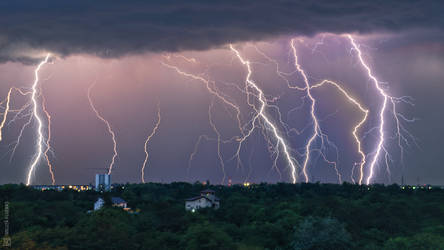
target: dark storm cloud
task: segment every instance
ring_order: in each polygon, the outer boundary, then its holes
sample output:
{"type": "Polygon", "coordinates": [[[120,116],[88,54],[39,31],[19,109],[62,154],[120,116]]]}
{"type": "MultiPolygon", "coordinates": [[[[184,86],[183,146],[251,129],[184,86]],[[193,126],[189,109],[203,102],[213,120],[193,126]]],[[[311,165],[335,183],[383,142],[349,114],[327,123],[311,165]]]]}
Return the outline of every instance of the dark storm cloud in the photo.
{"type": "Polygon", "coordinates": [[[444,8],[444,1],[419,0],[393,1],[383,0],[367,1],[345,0],[334,1],[328,0],[318,1],[256,0],[252,1],[236,0],[213,1],[201,0],[188,0],[184,1],[174,0],[150,1],[129,0],[125,1],[109,0],[79,0],[75,1],[33,0],[5,0],[0,2],[0,61],[20,61],[26,63],[33,61],[26,54],[40,50],[48,50],[63,55],[79,53],[89,53],[104,57],[115,57],[127,54],[149,51],[156,52],[162,51],[201,50],[231,42],[265,39],[272,36],[289,34],[308,35],[320,32],[361,32],[398,31],[412,29],[433,29],[441,31],[444,23],[444,16],[441,12],[444,8]]]}

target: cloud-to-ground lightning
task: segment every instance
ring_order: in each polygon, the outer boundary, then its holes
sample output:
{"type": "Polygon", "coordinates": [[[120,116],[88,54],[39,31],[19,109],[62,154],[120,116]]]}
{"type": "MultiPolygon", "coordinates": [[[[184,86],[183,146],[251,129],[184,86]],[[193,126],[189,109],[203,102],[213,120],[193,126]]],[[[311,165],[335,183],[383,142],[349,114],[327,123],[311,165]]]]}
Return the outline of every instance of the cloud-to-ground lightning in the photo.
{"type": "MultiPolygon", "coordinates": [[[[338,89],[348,100],[358,107],[363,114],[362,118],[354,127],[351,133],[356,143],[358,152],[361,158],[360,162],[355,164],[352,169],[352,173],[351,177],[354,183],[353,172],[355,165],[359,165],[360,173],[359,178],[359,183],[361,183],[364,176],[364,166],[366,163],[366,156],[362,148],[362,139],[359,139],[358,132],[367,120],[369,111],[357,99],[352,97],[339,83],[329,80],[324,80],[314,85],[310,86],[307,75],[300,65],[297,60],[296,48],[294,43],[295,39],[291,39],[290,45],[294,60],[295,70],[291,72],[285,72],[281,71],[278,62],[267,55],[262,51],[258,47],[254,46],[255,50],[266,59],[275,65],[276,74],[287,83],[287,85],[290,89],[294,89],[302,91],[306,91],[307,95],[311,102],[310,108],[311,108],[310,112],[313,122],[313,134],[309,139],[305,146],[305,155],[303,169],[306,170],[304,174],[307,182],[308,180],[307,165],[310,159],[310,153],[314,151],[318,152],[325,162],[332,165],[335,169],[340,183],[341,181],[341,175],[337,168],[337,162],[331,161],[327,159],[325,154],[322,149],[312,149],[311,146],[315,139],[315,138],[320,137],[321,139],[325,138],[328,143],[331,144],[327,136],[321,131],[318,118],[317,118],[315,113],[316,99],[311,93],[311,89],[322,87],[326,84],[331,85],[338,89]],[[303,78],[305,87],[300,87],[290,83],[290,81],[286,78],[295,74],[296,73],[300,73],[303,78]]],[[[323,44],[325,36],[323,36],[321,42],[316,44],[316,46],[323,44]]],[[[286,128],[285,123],[281,122],[286,128]]],[[[296,108],[301,109],[301,106],[296,108]]]]}
{"type": "Polygon", "coordinates": [[[379,115],[379,120],[380,118],[379,125],[379,140],[377,143],[375,154],[369,166],[369,174],[366,180],[367,185],[370,183],[374,173],[374,168],[379,158],[380,153],[383,149],[384,139],[385,139],[384,128],[384,116],[389,96],[388,96],[380,85],[379,82],[373,74],[369,66],[367,65],[362,56],[362,53],[359,47],[355,42],[351,35],[347,35],[353,47],[357,52],[358,58],[361,64],[365,69],[369,77],[373,82],[375,86],[379,93],[383,98],[382,106],[379,115]]]}
{"type": "Polygon", "coordinates": [[[303,78],[306,90],[307,95],[311,102],[310,112],[314,127],[312,136],[309,139],[306,145],[305,150],[305,158],[303,163],[302,170],[306,183],[309,179],[307,172],[307,166],[310,159],[311,149],[312,144],[317,137],[323,138],[322,137],[320,129],[319,122],[315,114],[315,109],[316,101],[311,94],[309,82],[304,70],[303,70],[298,62],[298,58],[296,53],[296,49],[294,43],[294,39],[291,40],[291,46],[294,58],[294,64],[297,70],[303,78]]]}
{"type": "MultiPolygon", "coordinates": [[[[341,167],[338,147],[330,141],[325,120],[321,116],[325,100],[321,100],[316,90],[327,86],[332,87],[339,92],[341,97],[361,112],[359,118],[347,118],[356,121],[349,129],[353,145],[356,149],[359,160],[355,160],[349,178],[354,183],[371,185],[378,174],[379,164],[384,165],[389,176],[391,175],[390,164],[398,163],[398,159],[393,157],[390,145],[397,143],[399,149],[394,148],[400,155],[399,163],[404,164],[404,147],[416,142],[414,137],[406,130],[405,124],[415,121],[398,112],[398,104],[402,102],[413,105],[411,97],[393,97],[385,83],[378,80],[374,71],[366,59],[364,47],[350,34],[338,36],[346,43],[359,67],[360,74],[369,82],[375,98],[361,100],[342,84],[340,80],[331,80],[327,77],[318,78],[308,70],[313,63],[309,62],[305,71],[303,58],[306,52],[302,46],[308,47],[304,39],[293,38],[288,41],[289,47],[285,47],[288,53],[287,64],[280,65],[280,59],[274,59],[268,55],[268,50],[262,51],[258,46],[247,43],[247,47],[253,47],[262,61],[250,60],[249,55],[232,44],[227,44],[231,58],[231,62],[222,66],[223,73],[237,66],[241,71],[236,71],[240,80],[227,82],[212,77],[213,64],[208,65],[199,73],[194,72],[196,68],[203,65],[200,60],[176,54],[167,54],[160,60],[163,66],[194,82],[202,84],[211,96],[208,106],[208,125],[212,132],[200,135],[189,158],[189,169],[203,140],[217,143],[217,159],[223,173],[222,184],[230,170],[230,163],[237,161],[237,170],[243,167],[244,153],[251,152],[248,148],[257,134],[264,145],[262,149],[267,150],[272,161],[270,171],[275,169],[281,176],[280,163],[290,171],[290,179],[294,183],[300,179],[305,182],[314,181],[312,166],[323,160],[327,164],[333,167],[340,183],[343,177],[341,167]],[[259,68],[273,66],[270,80],[279,76],[278,85],[264,86],[258,83],[255,78],[259,68]],[[226,130],[217,122],[219,108],[226,109],[229,119],[235,125],[226,130]],[[309,120],[302,119],[291,125],[290,113],[302,111],[309,120]],[[293,103],[293,95],[301,99],[297,107],[292,106],[287,109],[287,119],[280,111],[288,108],[280,104],[293,103]],[[268,87],[278,87],[285,86],[276,94],[269,94],[268,87]],[[331,160],[330,146],[336,150],[336,160],[331,160]],[[177,65],[190,65],[193,70],[188,71],[177,65]],[[232,146],[229,157],[225,158],[229,148],[225,144],[232,146]],[[296,128],[303,121],[302,128],[296,128]],[[233,134],[226,136],[227,131],[233,134]]],[[[52,183],[55,184],[54,167],[51,162],[52,157],[51,115],[47,108],[42,89],[43,79],[39,79],[39,73],[42,67],[49,62],[51,55],[47,54],[34,70],[34,81],[31,87],[25,88],[10,87],[4,100],[0,101],[0,143],[5,139],[5,130],[13,123],[26,119],[20,130],[17,140],[9,144],[12,149],[11,160],[27,127],[36,125],[35,151],[27,171],[26,185],[30,185],[33,176],[43,157],[45,157],[51,176],[52,183]],[[15,92],[32,97],[21,107],[15,107],[15,92]]],[[[91,93],[96,83],[88,87],[87,95],[89,103],[97,118],[104,123],[113,143],[113,154],[107,170],[110,175],[118,157],[116,135],[109,121],[104,118],[95,105],[91,93]]],[[[142,183],[145,183],[145,171],[150,159],[149,144],[158,131],[161,120],[160,108],[158,104],[157,119],[152,130],[145,139],[144,147],[145,157],[140,170],[142,183]]],[[[311,49],[312,55],[326,45],[330,35],[323,35],[321,40],[311,49]]],[[[251,154],[248,160],[250,166],[245,181],[251,177],[251,154]]],[[[327,115],[334,115],[339,112],[339,107],[335,113],[327,115]]]]}
{"type": "Polygon", "coordinates": [[[108,133],[110,134],[113,144],[113,154],[108,169],[108,174],[111,174],[115,163],[115,160],[118,154],[117,151],[117,145],[115,132],[113,130],[110,124],[100,113],[96,108],[92,100],[91,95],[91,91],[94,86],[95,86],[96,82],[93,83],[93,84],[89,86],[87,93],[87,95],[89,103],[97,118],[103,122],[106,125],[108,133]]]}
{"type": "MultiPolygon", "coordinates": [[[[332,86],[338,90],[345,99],[359,109],[362,115],[360,119],[353,126],[350,133],[355,143],[360,160],[353,164],[351,171],[351,181],[361,184],[369,184],[373,178],[375,165],[383,152],[385,152],[385,160],[388,172],[390,172],[388,164],[392,159],[387,150],[384,132],[385,127],[384,114],[389,110],[388,103],[391,103],[396,126],[396,133],[401,153],[401,162],[404,154],[402,143],[409,145],[409,139],[415,142],[413,136],[401,125],[401,120],[408,122],[414,121],[414,119],[409,119],[398,113],[396,109],[396,103],[401,102],[411,103],[411,99],[404,97],[398,98],[389,96],[372,73],[369,67],[365,62],[359,47],[350,35],[347,36],[352,44],[353,50],[357,51],[360,62],[368,74],[369,78],[375,83],[376,88],[384,99],[379,115],[378,125],[361,136],[362,128],[367,124],[370,111],[363,102],[354,97],[339,82],[327,79],[311,83],[308,76],[298,61],[295,42],[296,38],[290,39],[290,51],[294,64],[294,70],[290,72],[282,71],[277,61],[268,56],[257,47],[253,45],[257,52],[274,65],[277,76],[284,80],[289,88],[305,92],[305,98],[310,102],[309,109],[311,125],[299,130],[292,128],[283,121],[278,105],[272,104],[281,97],[268,97],[258,85],[251,79],[253,63],[263,64],[259,62],[251,62],[243,58],[240,53],[233,45],[229,45],[230,49],[246,68],[247,72],[244,86],[240,87],[235,84],[220,82],[225,85],[234,87],[244,95],[253,115],[243,124],[240,118],[241,114],[239,106],[233,102],[231,98],[217,88],[216,81],[209,80],[200,75],[188,73],[168,63],[162,62],[164,66],[174,69],[178,73],[192,79],[201,81],[205,84],[209,92],[226,104],[234,108],[237,114],[237,121],[241,134],[224,141],[212,119],[212,108],[214,104],[212,100],[209,109],[209,118],[210,124],[217,137],[213,138],[206,135],[200,135],[189,160],[189,164],[193,160],[202,139],[216,141],[218,148],[218,157],[223,168],[224,164],[221,153],[221,143],[232,142],[237,142],[237,148],[234,155],[231,159],[237,158],[238,166],[242,163],[240,156],[241,149],[244,144],[257,128],[261,128],[261,132],[267,144],[267,148],[271,156],[274,157],[273,166],[278,172],[277,159],[284,155],[291,172],[291,178],[294,183],[297,179],[298,157],[290,155],[297,152],[299,157],[303,157],[300,166],[305,182],[310,181],[309,174],[309,165],[312,160],[314,153],[335,169],[339,182],[343,181],[338,167],[338,148],[321,129],[321,120],[317,116],[317,99],[312,92],[313,89],[328,85],[332,86]],[[276,125],[282,127],[284,135],[292,136],[288,133],[294,131],[298,137],[309,127],[313,127],[313,131],[304,145],[304,150],[303,154],[291,148],[284,138],[276,125]],[[363,140],[374,130],[379,130],[379,138],[374,152],[363,147],[363,140]],[[293,77],[296,73],[302,78],[303,86],[294,85],[288,77],[293,77]],[[327,155],[329,146],[336,150],[336,161],[328,160],[327,155]],[[271,117],[270,112],[274,112],[278,116],[275,124],[271,117]],[[358,168],[358,179],[355,181],[355,168],[358,168]],[[373,158],[369,163],[368,158],[373,154],[373,158]],[[401,133],[407,133],[406,137],[401,133]]],[[[323,35],[321,43],[317,43],[315,48],[325,43],[323,35]]],[[[304,108],[303,104],[290,111],[304,108]]],[[[194,59],[185,61],[191,63],[198,62],[194,59]]],[[[171,60],[171,56],[166,59],[171,60]]]]}
{"type": "MultiPolygon", "coordinates": [[[[308,164],[311,158],[312,146],[316,139],[320,137],[321,143],[321,149],[317,150],[320,154],[323,159],[328,163],[333,165],[337,174],[338,174],[338,179],[341,180],[341,177],[338,171],[336,162],[329,161],[323,151],[324,146],[325,148],[325,143],[332,144],[329,140],[327,135],[323,133],[321,129],[319,120],[316,115],[316,99],[312,96],[311,91],[311,87],[307,76],[305,72],[302,68],[298,61],[297,51],[295,45],[295,39],[291,39],[290,44],[293,56],[294,64],[297,72],[302,76],[305,87],[306,95],[310,100],[311,103],[310,108],[310,115],[312,120],[313,126],[313,132],[305,146],[304,161],[303,160],[302,171],[305,179],[305,183],[309,181],[308,172],[307,173],[308,164]]],[[[292,85],[288,87],[295,89],[300,90],[300,87],[292,85]]]]}
{"type": "Polygon", "coordinates": [[[266,100],[264,93],[260,87],[251,79],[252,71],[251,67],[250,62],[246,60],[241,56],[239,51],[235,49],[233,45],[230,44],[230,48],[235,54],[241,63],[241,64],[245,66],[247,70],[247,74],[245,79],[246,89],[250,88],[254,89],[257,93],[257,99],[260,103],[260,106],[255,116],[252,121],[252,130],[248,131],[247,136],[251,134],[254,129],[255,122],[260,116],[265,123],[271,131],[275,139],[278,143],[278,145],[282,147],[284,155],[290,169],[292,181],[294,184],[297,180],[297,168],[298,164],[295,159],[291,156],[290,152],[290,148],[285,141],[278,131],[277,127],[273,123],[267,115],[265,110],[267,105],[266,100]]]}
{"type": "Polygon", "coordinates": [[[38,101],[37,101],[39,77],[39,72],[42,66],[46,64],[49,60],[50,54],[48,53],[43,61],[39,63],[37,67],[34,72],[35,78],[34,82],[32,86],[32,93],[31,98],[33,105],[33,115],[38,124],[37,131],[37,139],[36,144],[37,150],[36,154],[29,167],[27,178],[27,185],[30,185],[31,181],[32,175],[36,167],[40,160],[42,154],[43,142],[43,122],[38,112],[38,101]]]}
{"type": "MultiPolygon", "coordinates": [[[[407,140],[401,133],[402,126],[400,123],[399,117],[407,121],[412,121],[407,119],[406,119],[401,115],[397,113],[396,108],[396,102],[402,101],[407,103],[411,103],[404,97],[398,98],[390,96],[381,85],[377,78],[374,75],[369,65],[365,61],[363,57],[362,52],[359,46],[355,41],[351,34],[346,34],[352,46],[352,48],[356,53],[359,61],[361,65],[364,69],[369,79],[373,82],[376,89],[383,99],[379,113],[379,118],[378,131],[379,135],[378,140],[374,154],[373,158],[369,165],[369,173],[366,180],[366,185],[370,184],[374,175],[375,170],[375,166],[378,162],[382,151],[386,152],[385,153],[386,165],[388,172],[388,157],[389,159],[388,153],[384,146],[386,137],[384,129],[385,129],[385,116],[389,100],[392,104],[392,110],[394,118],[396,125],[398,141],[398,145],[401,150],[401,159],[403,156],[403,148],[401,144],[401,139],[407,140]]],[[[412,136],[407,132],[407,133],[412,139],[412,136]]]]}
{"type": "Polygon", "coordinates": [[[145,158],[141,169],[141,179],[144,184],[145,182],[145,168],[147,164],[149,158],[148,145],[151,139],[156,133],[159,127],[161,120],[160,105],[158,102],[157,107],[157,119],[153,129],[146,139],[144,145],[145,158]]]}
{"type": "Polygon", "coordinates": [[[47,120],[47,136],[45,144],[46,144],[46,148],[44,152],[44,154],[49,170],[51,176],[52,184],[55,185],[56,179],[55,181],[54,169],[53,165],[50,160],[49,153],[51,149],[51,116],[46,107],[46,99],[42,93],[42,109],[46,116],[47,120]]]}
{"type": "MultiPolygon", "coordinates": [[[[329,84],[335,87],[351,102],[358,107],[363,114],[364,114],[362,119],[357,123],[353,129],[352,134],[357,145],[359,155],[361,156],[361,160],[359,164],[360,174],[359,184],[361,184],[362,180],[364,176],[364,169],[363,169],[366,162],[366,156],[362,149],[362,142],[357,133],[358,133],[359,130],[367,120],[369,110],[363,107],[363,105],[354,98],[343,88],[337,83],[333,81],[327,80],[323,80],[323,81],[317,84],[311,86],[310,88],[317,88],[322,86],[325,84],[329,84]]],[[[353,170],[352,172],[352,181],[353,179],[353,170]]],[[[324,158],[325,162],[326,161],[328,160],[324,158]]]]}

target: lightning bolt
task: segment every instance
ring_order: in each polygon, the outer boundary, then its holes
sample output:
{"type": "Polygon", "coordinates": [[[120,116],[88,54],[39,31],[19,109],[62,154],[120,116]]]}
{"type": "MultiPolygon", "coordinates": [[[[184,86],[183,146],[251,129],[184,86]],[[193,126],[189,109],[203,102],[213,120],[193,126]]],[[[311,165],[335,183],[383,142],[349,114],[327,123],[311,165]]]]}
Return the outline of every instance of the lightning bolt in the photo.
{"type": "Polygon", "coordinates": [[[38,93],[39,74],[38,74],[42,66],[46,64],[49,60],[50,54],[48,53],[43,61],[39,63],[37,67],[34,72],[35,78],[35,80],[32,86],[32,93],[31,98],[33,106],[33,115],[36,120],[38,124],[37,131],[37,142],[36,140],[37,147],[37,151],[33,161],[31,163],[29,167],[29,169],[27,177],[27,185],[29,186],[31,182],[31,178],[36,166],[39,162],[42,154],[43,132],[42,134],[43,123],[41,117],[39,116],[38,109],[37,95],[38,93]]]}
{"type": "MultiPolygon", "coordinates": [[[[310,152],[317,151],[323,159],[323,160],[334,167],[340,184],[342,181],[341,175],[337,168],[337,162],[331,161],[327,159],[323,151],[318,149],[310,149],[315,137],[325,137],[328,142],[328,137],[321,132],[318,120],[315,115],[314,109],[315,105],[314,98],[308,90],[321,87],[327,84],[331,85],[340,91],[348,100],[350,102],[357,106],[364,115],[362,119],[357,123],[352,131],[352,134],[357,146],[357,150],[362,159],[359,163],[360,173],[360,180],[361,182],[364,174],[363,169],[366,162],[366,156],[362,149],[362,143],[357,133],[366,121],[368,116],[368,111],[357,99],[352,97],[339,83],[329,80],[324,80],[312,86],[309,85],[307,76],[298,63],[296,54],[296,50],[293,39],[290,43],[295,61],[296,70],[289,72],[285,72],[281,71],[278,62],[267,55],[265,53],[255,46],[254,47],[257,52],[270,62],[275,65],[276,74],[287,83],[287,86],[291,89],[306,91],[312,102],[311,111],[311,115],[315,125],[314,133],[306,145],[306,154],[304,164],[305,168],[310,158],[310,152]],[[304,79],[305,87],[296,86],[291,84],[287,77],[294,75],[297,72],[301,73],[304,79]]],[[[312,49],[312,54],[316,48],[324,43],[325,36],[323,36],[321,42],[316,43],[315,48],[312,49]]],[[[280,118],[282,126],[286,127],[284,122],[280,118]]],[[[295,108],[298,109],[302,108],[302,106],[295,108]]],[[[301,132],[296,131],[298,135],[301,132]]],[[[307,177],[308,173],[304,176],[307,177]]],[[[353,173],[352,175],[352,181],[353,179],[353,173]]]]}
{"type": "Polygon", "coordinates": [[[384,146],[386,137],[384,130],[385,128],[385,115],[387,108],[389,102],[391,102],[393,115],[395,121],[397,133],[395,134],[398,138],[398,145],[401,150],[401,159],[403,159],[403,154],[404,150],[401,144],[401,140],[404,140],[408,145],[408,141],[406,138],[401,132],[402,129],[414,142],[413,136],[405,130],[400,122],[400,118],[405,121],[410,122],[414,121],[406,118],[400,114],[396,110],[396,103],[401,101],[410,104],[409,97],[400,97],[402,98],[393,97],[386,93],[386,92],[377,79],[374,75],[371,69],[368,65],[363,58],[362,52],[359,45],[355,41],[353,37],[349,34],[345,35],[349,40],[352,46],[352,49],[356,52],[359,62],[366,72],[368,77],[374,84],[374,86],[380,95],[382,96],[383,100],[379,114],[379,119],[378,130],[379,136],[378,141],[376,147],[374,156],[369,165],[369,175],[367,176],[366,183],[367,185],[371,183],[375,170],[375,166],[378,162],[382,151],[386,152],[385,153],[385,161],[388,173],[390,173],[388,165],[388,159],[390,158],[386,149],[384,146]]]}
{"type": "MultiPolygon", "coordinates": [[[[333,86],[339,90],[348,100],[349,101],[358,107],[360,111],[364,114],[363,118],[356,124],[352,132],[352,134],[357,145],[359,155],[361,156],[361,160],[359,164],[360,174],[359,184],[361,184],[362,180],[364,176],[364,171],[363,169],[366,162],[366,156],[362,149],[362,144],[361,140],[357,134],[359,130],[366,121],[368,116],[369,110],[363,107],[363,105],[354,98],[344,89],[337,83],[333,81],[327,80],[323,80],[323,81],[310,87],[311,89],[321,87],[325,84],[329,84],[333,86]]],[[[331,162],[329,163],[334,164],[336,170],[337,170],[335,162],[331,162]]],[[[325,158],[323,159],[328,162],[330,162],[325,158]]]]}
{"type": "Polygon", "coordinates": [[[10,99],[13,88],[10,88],[7,95],[6,102],[6,106],[3,114],[3,118],[0,124],[0,140],[1,142],[3,137],[2,135],[2,131],[6,121],[8,113],[10,109],[10,99]]]}
{"type": "Polygon", "coordinates": [[[3,129],[6,123],[8,114],[12,112],[20,113],[24,111],[28,106],[29,105],[25,105],[21,108],[17,110],[12,110],[10,109],[11,95],[13,90],[14,90],[24,96],[31,94],[33,92],[24,92],[24,91],[20,89],[15,87],[11,87],[8,92],[6,99],[1,102],[0,104],[6,103],[5,104],[5,106],[4,111],[2,115],[2,120],[0,124],[0,141],[4,140],[3,139],[3,129]]]}
{"type": "Polygon", "coordinates": [[[141,172],[141,178],[143,183],[145,183],[144,175],[145,169],[146,166],[148,161],[149,155],[148,149],[147,149],[149,142],[151,139],[156,133],[159,127],[161,120],[160,105],[158,102],[157,107],[157,120],[153,129],[151,133],[150,133],[145,141],[144,147],[145,157],[142,167],[141,172]]]}
{"type": "MultiPolygon", "coordinates": [[[[364,125],[368,121],[369,111],[364,105],[337,82],[326,79],[312,85],[298,60],[297,52],[295,44],[296,38],[290,40],[290,44],[293,57],[295,70],[291,72],[281,72],[278,62],[265,54],[255,46],[253,46],[259,54],[275,65],[276,74],[287,83],[288,88],[306,92],[305,96],[310,102],[310,116],[313,128],[313,132],[304,146],[303,163],[301,167],[305,182],[309,182],[308,166],[312,159],[312,153],[316,152],[325,162],[333,166],[340,182],[342,178],[337,166],[337,162],[327,159],[326,152],[326,145],[333,146],[336,150],[336,155],[338,160],[338,150],[321,128],[321,121],[316,114],[317,101],[311,90],[327,85],[334,87],[351,103],[358,108],[362,115],[350,132],[355,143],[360,160],[354,164],[351,173],[351,180],[355,182],[354,176],[356,166],[359,171],[358,183],[363,185],[363,182],[370,183],[374,175],[374,168],[381,154],[385,153],[385,163],[387,167],[387,171],[390,175],[389,162],[394,162],[385,145],[386,135],[384,134],[385,124],[384,116],[390,103],[396,126],[395,131],[402,161],[404,153],[403,144],[409,145],[411,141],[415,142],[414,138],[403,126],[402,121],[412,122],[416,119],[409,119],[397,112],[396,103],[401,102],[412,104],[410,97],[390,97],[373,74],[370,68],[363,59],[362,52],[351,35],[347,35],[352,45],[352,49],[357,52],[360,63],[366,71],[379,93],[384,98],[379,115],[379,121],[377,126],[364,134],[364,136],[359,135],[364,125]],[[373,153],[367,155],[363,148],[363,139],[376,128],[379,132],[378,141],[373,153]],[[294,85],[287,78],[297,73],[301,76],[304,84],[302,87],[294,85]],[[320,139],[320,147],[316,148],[314,143],[320,139]],[[373,158],[369,162],[367,157],[373,154],[373,158]],[[367,175],[367,165],[369,169],[367,175]]],[[[282,154],[285,158],[291,171],[291,178],[294,183],[297,179],[297,168],[298,164],[295,158],[291,156],[292,149],[288,145],[267,113],[274,109],[278,117],[277,124],[282,126],[287,135],[293,131],[300,135],[300,131],[291,128],[282,120],[278,105],[270,104],[281,97],[273,97],[269,99],[258,85],[251,79],[252,71],[251,62],[243,58],[238,50],[230,44],[229,46],[241,63],[247,70],[244,89],[235,84],[223,83],[227,85],[232,86],[246,95],[247,103],[254,111],[253,117],[243,125],[240,118],[240,109],[223,93],[217,89],[215,82],[206,79],[199,75],[192,74],[182,71],[178,67],[163,63],[164,66],[174,69],[178,73],[187,77],[204,82],[209,92],[236,110],[239,129],[241,136],[234,137],[229,140],[223,140],[217,128],[212,119],[212,109],[214,105],[213,100],[209,107],[209,121],[217,138],[211,138],[206,135],[200,135],[189,160],[189,166],[197,152],[201,139],[217,141],[218,157],[223,169],[224,163],[221,153],[221,143],[235,141],[239,144],[233,158],[237,158],[238,166],[242,164],[240,157],[240,151],[244,142],[250,137],[257,128],[262,128],[261,132],[268,145],[268,150],[274,159],[272,169],[279,171],[277,167],[277,160],[282,154]]],[[[312,51],[316,51],[317,47],[323,44],[325,36],[323,36],[322,41],[316,44],[312,51]]],[[[176,56],[194,64],[197,60],[176,56]]],[[[302,108],[303,104],[289,112],[302,108]]],[[[166,58],[169,60],[171,56],[166,58]]]]}
{"type": "Polygon", "coordinates": [[[114,132],[110,124],[98,111],[94,105],[91,96],[91,91],[94,86],[95,86],[96,82],[94,82],[88,89],[87,95],[89,102],[89,103],[97,118],[103,122],[106,125],[108,133],[110,134],[113,144],[113,155],[111,159],[111,161],[108,168],[108,174],[110,175],[112,171],[113,167],[115,163],[115,159],[118,155],[117,150],[117,146],[116,137],[114,132]]]}
{"type": "Polygon", "coordinates": [[[51,149],[51,116],[47,110],[46,105],[46,99],[43,94],[42,97],[42,109],[45,114],[47,118],[47,124],[48,122],[47,129],[47,133],[46,146],[46,150],[44,151],[44,155],[48,166],[52,181],[52,185],[55,185],[55,177],[53,169],[54,169],[52,164],[49,158],[49,156],[48,154],[51,149]]]}
{"type": "Polygon", "coordinates": [[[251,66],[249,61],[245,60],[235,48],[230,43],[230,48],[238,58],[241,64],[245,66],[247,70],[247,74],[245,79],[246,89],[249,94],[249,87],[255,90],[258,94],[257,99],[260,103],[260,108],[254,110],[258,110],[252,121],[252,127],[241,140],[241,142],[245,140],[252,133],[255,128],[254,124],[260,116],[264,122],[268,127],[271,131],[275,139],[282,148],[283,149],[283,153],[287,162],[291,172],[292,181],[294,184],[297,180],[297,173],[296,175],[297,164],[294,158],[290,154],[290,150],[288,146],[283,138],[279,133],[275,125],[271,121],[265,112],[267,104],[265,96],[261,88],[259,88],[253,80],[251,80],[252,71],[251,66]]]}
{"type": "MultiPolygon", "coordinates": [[[[309,98],[311,102],[310,111],[311,118],[313,123],[313,133],[309,139],[305,147],[305,156],[302,168],[302,171],[307,183],[309,179],[307,171],[309,161],[311,157],[311,151],[312,145],[317,138],[321,138],[321,148],[324,148],[324,138],[329,142],[327,137],[322,131],[319,124],[319,121],[315,114],[316,100],[311,93],[311,89],[308,78],[305,72],[302,68],[298,61],[297,51],[295,45],[295,39],[291,39],[290,45],[293,53],[294,61],[294,65],[296,69],[300,74],[303,78],[305,86],[306,93],[309,98]]],[[[324,159],[327,158],[323,152],[320,149],[319,151],[324,159]]],[[[295,88],[300,90],[300,87],[289,86],[291,88],[295,88]]],[[[336,162],[334,165],[336,169],[336,162]]],[[[337,178],[340,178],[339,174],[337,178]]],[[[336,171],[338,173],[337,168],[336,171]]]]}

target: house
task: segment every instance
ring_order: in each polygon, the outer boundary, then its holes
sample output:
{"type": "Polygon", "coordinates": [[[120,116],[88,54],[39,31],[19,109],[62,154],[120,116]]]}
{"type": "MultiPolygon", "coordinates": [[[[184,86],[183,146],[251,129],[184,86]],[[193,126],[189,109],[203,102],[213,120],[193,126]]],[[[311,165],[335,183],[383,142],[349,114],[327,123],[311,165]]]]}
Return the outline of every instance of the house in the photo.
{"type": "MultiPolygon", "coordinates": [[[[130,210],[131,209],[127,207],[127,202],[121,198],[119,197],[111,197],[111,203],[113,207],[118,207],[123,209],[126,211],[130,210]]],[[[100,210],[103,206],[104,206],[105,202],[103,198],[99,197],[97,201],[94,204],[94,211],[100,210]]]]}
{"type": "Polygon", "coordinates": [[[191,211],[193,212],[201,208],[211,208],[218,209],[220,205],[220,199],[215,196],[215,191],[208,189],[207,189],[200,192],[200,196],[195,196],[197,197],[190,198],[185,201],[185,208],[187,211],[191,211]]]}
{"type": "Polygon", "coordinates": [[[112,206],[115,207],[119,207],[125,209],[127,208],[127,202],[121,198],[119,197],[113,197],[111,198],[112,206]]]}
{"type": "Polygon", "coordinates": [[[100,210],[104,205],[105,203],[103,199],[99,197],[98,199],[94,204],[94,211],[100,210]]]}

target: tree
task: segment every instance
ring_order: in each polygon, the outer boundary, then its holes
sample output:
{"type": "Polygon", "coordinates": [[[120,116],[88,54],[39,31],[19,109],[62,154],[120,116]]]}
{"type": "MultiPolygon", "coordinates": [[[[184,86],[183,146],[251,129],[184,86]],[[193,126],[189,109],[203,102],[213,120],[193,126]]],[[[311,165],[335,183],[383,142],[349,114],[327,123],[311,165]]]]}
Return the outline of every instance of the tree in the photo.
{"type": "Polygon", "coordinates": [[[444,249],[444,226],[437,226],[435,227],[427,228],[421,232],[413,236],[409,237],[399,237],[393,238],[388,240],[384,246],[384,249],[391,250],[399,249],[412,250],[425,250],[444,249]]]}
{"type": "Polygon", "coordinates": [[[230,236],[225,232],[220,229],[214,225],[207,222],[203,222],[205,223],[193,225],[189,227],[184,236],[182,244],[187,249],[192,250],[197,249],[206,250],[204,249],[213,250],[217,250],[234,249],[235,247],[230,236]]]}
{"type": "Polygon", "coordinates": [[[336,219],[327,217],[328,218],[312,217],[310,216],[303,220],[297,228],[295,229],[294,240],[292,243],[292,248],[297,250],[314,249],[348,249],[352,247],[351,238],[350,234],[346,230],[343,224],[336,219]]]}

